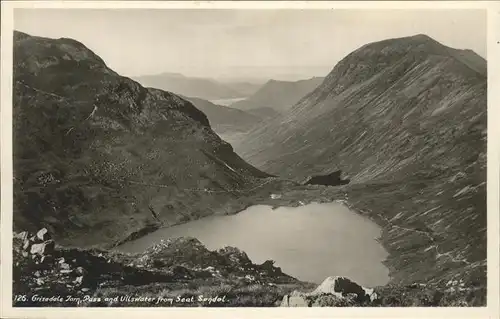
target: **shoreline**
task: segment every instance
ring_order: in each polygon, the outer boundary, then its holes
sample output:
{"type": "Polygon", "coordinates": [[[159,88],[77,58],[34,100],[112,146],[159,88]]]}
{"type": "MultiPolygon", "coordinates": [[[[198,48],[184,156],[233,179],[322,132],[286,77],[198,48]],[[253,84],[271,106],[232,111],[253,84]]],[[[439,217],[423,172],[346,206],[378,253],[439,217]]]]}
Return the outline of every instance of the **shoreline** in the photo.
{"type": "MultiPolygon", "coordinates": [[[[259,203],[251,204],[246,208],[230,214],[205,216],[201,218],[173,225],[165,226],[157,228],[152,228],[142,232],[141,236],[132,238],[130,235],[128,240],[121,241],[119,245],[114,246],[110,251],[124,253],[138,254],[142,253],[143,249],[148,249],[146,245],[153,246],[160,243],[160,239],[165,240],[185,236],[180,233],[174,231],[175,235],[168,235],[168,229],[172,227],[179,226],[195,222],[205,219],[215,219],[227,216],[234,216],[238,214],[243,213],[252,207],[261,207],[266,210],[266,214],[271,213],[275,210],[281,208],[287,209],[288,208],[301,210],[303,206],[316,205],[322,209],[331,210],[333,212],[337,209],[345,209],[347,214],[355,214],[369,222],[374,227],[376,227],[378,234],[365,240],[373,240],[375,244],[382,248],[385,254],[379,258],[375,258],[368,263],[373,263],[377,268],[381,267],[386,268],[383,283],[371,284],[367,284],[368,287],[374,287],[387,285],[391,282],[392,278],[390,274],[392,270],[386,265],[387,260],[389,256],[389,252],[383,244],[381,237],[383,228],[372,219],[354,210],[342,200],[322,201],[313,199],[305,203],[301,201],[295,202],[290,202],[287,204],[273,205],[269,203],[259,203]],[[134,246],[134,241],[138,240],[151,234],[158,232],[163,229],[167,231],[167,234],[163,233],[151,236],[146,241],[140,241],[139,246],[134,246]],[[127,243],[132,243],[133,250],[127,249],[127,243]]],[[[220,247],[231,246],[246,251],[245,245],[241,242],[238,244],[220,244],[220,247]]],[[[341,275],[342,271],[334,271],[324,275],[333,276],[341,275]]],[[[202,241],[203,235],[192,234],[188,236],[202,241]]],[[[306,279],[302,279],[299,274],[295,273],[294,276],[300,281],[305,280],[310,283],[312,278],[306,279]]],[[[313,282],[319,284],[324,280],[324,276],[316,278],[313,282]]],[[[276,255],[268,255],[264,258],[276,260],[276,255]]],[[[279,264],[287,274],[286,264],[279,264]]],[[[347,276],[355,281],[357,277],[353,274],[347,276]]],[[[303,211],[297,211],[297,215],[303,213],[303,211]]],[[[217,249],[213,245],[211,249],[217,249]]],[[[375,278],[381,277],[377,275],[375,278]]],[[[376,279],[375,282],[380,281],[376,279]]],[[[319,256],[316,257],[320,260],[319,256]]]]}

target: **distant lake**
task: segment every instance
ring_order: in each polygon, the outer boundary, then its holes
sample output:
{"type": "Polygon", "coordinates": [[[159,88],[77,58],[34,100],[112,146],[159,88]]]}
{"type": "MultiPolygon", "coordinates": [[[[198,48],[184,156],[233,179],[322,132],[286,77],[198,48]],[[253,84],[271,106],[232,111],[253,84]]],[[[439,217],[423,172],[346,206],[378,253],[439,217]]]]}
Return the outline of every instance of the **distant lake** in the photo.
{"type": "Polygon", "coordinates": [[[320,283],[328,276],[345,276],[358,283],[367,287],[386,284],[389,280],[388,270],[381,262],[389,255],[376,239],[380,236],[380,228],[372,221],[351,211],[345,206],[338,203],[312,203],[304,206],[294,207],[281,207],[274,210],[269,206],[261,205],[253,206],[235,215],[221,216],[211,216],[184,224],[158,230],[134,241],[128,242],[116,248],[121,251],[138,253],[165,238],[188,236],[197,238],[210,250],[218,249],[227,246],[234,246],[244,251],[254,263],[261,263],[271,258],[284,272],[301,280],[320,283]]]}
{"type": "Polygon", "coordinates": [[[228,106],[232,104],[233,103],[244,100],[247,98],[245,97],[241,98],[237,98],[223,99],[210,100],[210,102],[211,102],[218,105],[228,106]]]}

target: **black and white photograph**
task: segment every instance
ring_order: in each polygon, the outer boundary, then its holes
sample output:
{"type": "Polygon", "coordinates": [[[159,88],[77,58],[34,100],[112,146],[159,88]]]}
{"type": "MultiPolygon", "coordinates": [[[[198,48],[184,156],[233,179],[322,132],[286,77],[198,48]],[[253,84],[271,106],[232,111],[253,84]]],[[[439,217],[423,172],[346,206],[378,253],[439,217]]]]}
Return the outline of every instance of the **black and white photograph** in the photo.
{"type": "Polygon", "coordinates": [[[334,309],[357,307],[409,308],[413,307],[490,308],[489,295],[498,291],[491,278],[498,278],[498,264],[488,264],[490,253],[498,253],[498,234],[487,229],[498,225],[498,188],[497,176],[490,177],[491,152],[489,137],[488,78],[490,69],[488,7],[438,8],[373,8],[321,7],[248,7],[235,3],[180,6],[142,7],[135,1],[112,1],[116,6],[72,6],[72,2],[52,1],[47,5],[10,7],[12,26],[2,30],[2,60],[7,50],[12,57],[6,72],[2,61],[2,135],[2,154],[2,288],[11,290],[11,298],[1,300],[13,313],[24,308],[136,308],[212,307],[216,308],[327,307],[334,309]]]}

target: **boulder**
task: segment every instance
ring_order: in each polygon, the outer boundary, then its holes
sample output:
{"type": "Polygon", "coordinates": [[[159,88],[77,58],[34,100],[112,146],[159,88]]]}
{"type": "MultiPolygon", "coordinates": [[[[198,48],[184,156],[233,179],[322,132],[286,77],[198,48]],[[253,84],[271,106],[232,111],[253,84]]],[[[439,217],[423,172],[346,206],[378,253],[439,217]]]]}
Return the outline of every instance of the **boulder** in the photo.
{"type": "Polygon", "coordinates": [[[28,232],[26,231],[22,231],[24,232],[16,233],[14,234],[14,238],[18,239],[22,239],[20,240],[25,241],[28,237],[28,232]]]}
{"type": "Polygon", "coordinates": [[[49,240],[45,242],[45,253],[46,255],[51,254],[54,252],[55,248],[55,244],[54,240],[49,240]]]}
{"type": "Polygon", "coordinates": [[[51,238],[49,234],[47,229],[46,228],[42,228],[37,232],[36,236],[39,240],[44,241],[50,240],[51,238]]]}
{"type": "Polygon", "coordinates": [[[45,255],[40,258],[40,263],[52,267],[53,262],[54,260],[53,256],[47,255],[45,255]]]}
{"type": "Polygon", "coordinates": [[[60,267],[63,269],[70,269],[70,265],[64,262],[62,262],[61,264],[60,262],[60,267]]]}
{"type": "Polygon", "coordinates": [[[47,254],[51,254],[54,250],[55,246],[55,244],[53,240],[48,241],[37,244],[32,244],[31,246],[30,253],[33,255],[38,255],[42,256],[47,254]]]}
{"type": "Polygon", "coordinates": [[[234,247],[227,246],[218,250],[217,249],[217,253],[226,258],[230,261],[237,264],[241,264],[242,265],[251,263],[250,259],[249,258],[246,253],[234,247]]]}
{"type": "Polygon", "coordinates": [[[84,275],[85,273],[85,269],[83,267],[79,266],[76,268],[76,273],[80,275],[84,275]]]}
{"type": "Polygon", "coordinates": [[[360,300],[366,297],[366,293],[363,287],[345,277],[333,276],[325,279],[311,294],[329,293],[341,297],[348,294],[353,293],[357,295],[360,300]]]}
{"type": "Polygon", "coordinates": [[[29,239],[27,238],[26,237],[23,243],[23,250],[28,250],[29,247],[31,243],[29,239]]]}
{"type": "MultiPolygon", "coordinates": [[[[32,255],[32,259],[34,255],[41,256],[52,254],[55,248],[55,242],[51,239],[49,234],[46,228],[43,228],[38,231],[36,235],[30,236],[30,234],[25,231],[20,233],[15,236],[16,237],[23,240],[22,249],[32,255]]],[[[23,256],[27,255],[23,253],[23,256]]]]}
{"type": "Polygon", "coordinates": [[[285,295],[280,305],[280,306],[285,307],[300,306],[327,307],[349,306],[358,305],[368,301],[373,301],[379,297],[377,295],[372,288],[365,288],[352,281],[347,278],[338,276],[333,276],[325,279],[316,289],[311,292],[305,293],[295,291],[290,295],[285,295]]]}
{"type": "Polygon", "coordinates": [[[275,261],[273,260],[267,260],[261,264],[261,268],[269,272],[273,272],[275,270],[274,263],[275,265],[275,261]]]}
{"type": "Polygon", "coordinates": [[[76,278],[74,282],[76,285],[80,285],[82,284],[83,276],[80,276],[76,278]]]}

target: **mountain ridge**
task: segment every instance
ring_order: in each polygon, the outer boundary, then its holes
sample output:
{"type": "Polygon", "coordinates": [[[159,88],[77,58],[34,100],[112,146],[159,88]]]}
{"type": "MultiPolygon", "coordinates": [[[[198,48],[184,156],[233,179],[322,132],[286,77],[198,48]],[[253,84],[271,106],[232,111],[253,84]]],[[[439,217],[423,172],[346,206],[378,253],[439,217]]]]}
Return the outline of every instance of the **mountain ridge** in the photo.
{"type": "MultiPolygon", "coordinates": [[[[338,187],[277,183],[275,178],[247,163],[211,130],[209,118],[191,103],[172,93],[145,87],[111,70],[92,52],[76,41],[57,40],[14,33],[14,99],[13,103],[14,171],[14,230],[29,230],[14,236],[14,288],[23,295],[41,287],[41,294],[52,294],[56,286],[62,292],[84,294],[77,285],[91,281],[92,289],[113,297],[132,281],[139,286],[128,286],[126,292],[154,296],[164,288],[181,293],[199,293],[199,289],[237,287],[233,305],[271,305],[282,298],[285,305],[293,304],[290,297],[309,297],[299,292],[288,295],[292,287],[276,287],[276,277],[262,276],[273,288],[261,285],[254,289],[255,278],[242,278],[240,259],[245,254],[232,248],[210,253],[195,240],[183,239],[156,246],[142,254],[140,259],[111,252],[79,249],[116,243],[158,228],[214,214],[231,214],[258,202],[251,195],[272,206],[299,205],[313,201],[338,201],[383,226],[381,241],[391,254],[385,263],[391,272],[391,283],[376,292],[382,294],[379,305],[394,306],[478,305],[486,302],[486,82],[485,76],[453,58],[417,52],[370,49],[365,56],[353,56],[337,65],[318,88],[304,97],[287,113],[252,131],[247,145],[238,145],[241,155],[267,171],[298,180],[313,174],[327,175],[337,168],[348,173],[352,183],[338,187]],[[229,270],[214,281],[206,263],[229,270]],[[82,275],[89,268],[94,273],[72,279],[59,270],[69,270],[82,275]],[[189,269],[175,264],[180,259],[190,263],[189,269]],[[186,290],[186,275],[193,275],[186,290]],[[56,247],[49,234],[64,248],[56,247]],[[166,286],[158,286],[158,279],[165,280],[166,286]],[[49,267],[37,273],[38,268],[49,267]]],[[[271,261],[257,266],[243,258],[259,277],[264,270],[281,275],[271,261]]],[[[294,289],[308,289],[304,283],[293,281],[294,289]]],[[[323,305],[334,305],[327,295],[321,297],[323,305]]]]}
{"type": "Polygon", "coordinates": [[[235,193],[257,193],[270,175],[262,172],[245,162],[233,151],[232,147],[211,130],[208,117],[189,102],[174,94],[157,89],[143,87],[138,83],[109,69],[101,58],[78,41],[66,39],[51,39],[14,32],[13,144],[14,166],[14,228],[31,230],[42,226],[47,228],[61,244],[81,247],[110,245],[141,231],[183,222],[212,214],[232,212],[245,208],[249,203],[235,193]]]}
{"type": "Polygon", "coordinates": [[[244,100],[236,102],[230,105],[231,107],[248,111],[253,109],[266,108],[271,108],[280,113],[285,111],[292,105],[299,101],[304,96],[313,91],[325,79],[321,77],[311,77],[313,78],[296,81],[284,81],[271,79],[267,82],[256,92],[251,96],[244,100]]]}
{"type": "Polygon", "coordinates": [[[221,105],[216,104],[204,99],[188,97],[182,97],[191,102],[206,115],[209,120],[214,131],[219,134],[227,134],[233,132],[244,132],[248,131],[258,123],[261,121],[261,118],[250,113],[240,110],[221,105]]]}
{"type": "Polygon", "coordinates": [[[245,97],[245,93],[240,92],[231,87],[230,85],[222,83],[210,78],[192,77],[188,77],[178,73],[163,72],[158,74],[139,76],[134,77],[135,80],[147,87],[152,87],[169,91],[182,95],[209,100],[234,98],[245,97]]]}
{"type": "Polygon", "coordinates": [[[349,54],[334,66],[321,85],[284,114],[250,131],[243,141],[232,143],[235,149],[245,160],[259,168],[281,177],[302,181],[314,175],[327,175],[338,170],[344,171],[351,184],[340,187],[346,194],[346,202],[355,210],[377,221],[383,228],[382,241],[392,256],[387,261],[394,283],[416,280],[440,281],[446,275],[469,279],[477,284],[486,280],[485,266],[486,254],[486,186],[487,80],[485,74],[472,69],[454,56],[446,47],[427,37],[418,36],[386,40],[365,45],[349,54]],[[419,263],[427,266],[416,267],[419,263]]]}

